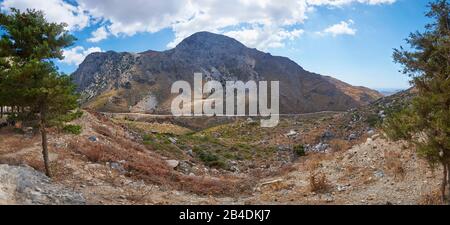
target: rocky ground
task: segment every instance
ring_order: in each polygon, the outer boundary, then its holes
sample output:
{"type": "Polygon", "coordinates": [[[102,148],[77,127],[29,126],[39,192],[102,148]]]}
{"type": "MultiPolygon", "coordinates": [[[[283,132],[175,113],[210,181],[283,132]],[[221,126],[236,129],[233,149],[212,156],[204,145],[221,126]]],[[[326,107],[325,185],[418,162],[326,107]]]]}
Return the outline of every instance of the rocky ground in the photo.
{"type": "Polygon", "coordinates": [[[399,142],[393,143],[375,135],[364,143],[354,146],[348,151],[325,155],[316,155],[307,157],[296,165],[296,170],[280,177],[271,178],[266,185],[262,185],[257,195],[247,200],[251,203],[264,204],[272,204],[276,203],[287,204],[417,204],[426,204],[439,198],[434,192],[439,189],[439,170],[434,171],[410,149],[403,143],[399,142]]]}
{"type": "Polygon", "coordinates": [[[54,175],[51,180],[43,175],[39,135],[31,133],[22,133],[13,128],[0,128],[0,184],[0,204],[437,204],[440,172],[438,168],[434,171],[416,155],[413,148],[402,142],[389,142],[375,129],[367,125],[364,113],[356,111],[345,113],[321,113],[283,118],[278,128],[267,130],[258,127],[253,119],[240,119],[230,123],[208,127],[197,132],[169,122],[141,121],[113,117],[85,111],[83,116],[72,123],[83,126],[81,135],[73,135],[51,130],[49,142],[51,166],[54,175]],[[292,147],[303,145],[307,156],[296,156],[292,151],[292,147]]]}
{"type": "Polygon", "coordinates": [[[53,183],[48,177],[28,166],[18,166],[0,165],[0,205],[7,204],[68,204],[72,205],[85,204],[86,201],[81,193],[75,192],[69,188],[62,185],[53,183]]]}

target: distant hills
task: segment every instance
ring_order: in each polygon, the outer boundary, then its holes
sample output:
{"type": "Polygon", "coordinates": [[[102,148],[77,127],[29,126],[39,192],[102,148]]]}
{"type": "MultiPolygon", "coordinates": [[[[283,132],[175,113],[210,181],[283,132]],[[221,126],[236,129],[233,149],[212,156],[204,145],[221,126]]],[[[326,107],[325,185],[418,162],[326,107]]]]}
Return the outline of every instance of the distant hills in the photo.
{"type": "Polygon", "coordinates": [[[306,71],[302,67],[286,57],[273,56],[255,49],[248,48],[236,40],[226,36],[205,32],[199,32],[185,39],[173,49],[161,52],[155,51],[148,51],[140,53],[116,52],[94,53],[90,54],[72,75],[80,93],[82,93],[84,106],[90,108],[101,111],[118,112],[169,113],[171,101],[176,95],[170,94],[170,88],[173,82],[184,79],[192,84],[194,72],[201,72],[207,80],[213,79],[223,82],[230,80],[255,80],[280,81],[280,113],[304,113],[322,111],[339,111],[365,105],[383,96],[380,92],[363,87],[356,87],[333,78],[306,71]]]}
{"type": "Polygon", "coordinates": [[[385,96],[389,96],[403,91],[406,89],[398,88],[380,88],[382,89],[377,89],[377,91],[385,96]]]}

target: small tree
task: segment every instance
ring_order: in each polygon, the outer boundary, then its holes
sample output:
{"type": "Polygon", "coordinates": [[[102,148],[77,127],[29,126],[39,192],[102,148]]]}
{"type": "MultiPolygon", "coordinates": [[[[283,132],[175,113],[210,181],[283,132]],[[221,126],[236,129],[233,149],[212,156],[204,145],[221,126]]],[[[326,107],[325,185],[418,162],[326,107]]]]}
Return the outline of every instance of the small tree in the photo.
{"type": "Polygon", "coordinates": [[[400,111],[388,117],[383,126],[386,133],[389,137],[395,140],[407,140],[416,146],[419,154],[424,157],[433,165],[439,164],[443,167],[442,190],[442,198],[445,202],[446,188],[450,181],[448,172],[450,168],[450,55],[450,6],[448,0],[438,0],[429,4],[430,11],[425,15],[434,21],[433,23],[426,25],[424,33],[417,32],[410,35],[407,41],[411,48],[406,50],[402,47],[394,51],[394,60],[404,66],[403,72],[411,77],[411,82],[417,91],[417,96],[413,99],[412,104],[400,111]]]}
{"type": "Polygon", "coordinates": [[[38,120],[42,139],[42,149],[46,173],[49,176],[51,176],[49,165],[47,141],[47,133],[46,129],[56,120],[77,107],[77,95],[75,95],[75,88],[69,77],[58,72],[52,61],[52,59],[63,59],[62,49],[69,46],[74,42],[75,38],[65,30],[65,24],[50,23],[46,21],[42,12],[33,10],[28,10],[23,13],[15,9],[11,9],[11,14],[0,14],[0,29],[3,33],[0,40],[0,55],[1,61],[0,68],[0,99],[9,104],[26,108],[22,114],[27,114],[25,118],[38,120]]]}

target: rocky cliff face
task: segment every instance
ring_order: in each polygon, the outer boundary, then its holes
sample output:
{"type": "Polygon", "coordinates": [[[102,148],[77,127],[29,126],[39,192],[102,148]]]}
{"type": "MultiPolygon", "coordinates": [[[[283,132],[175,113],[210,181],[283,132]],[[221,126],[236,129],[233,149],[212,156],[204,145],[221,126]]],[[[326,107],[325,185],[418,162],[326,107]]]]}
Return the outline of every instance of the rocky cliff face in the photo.
{"type": "Polygon", "coordinates": [[[379,93],[366,88],[354,87],[343,82],[306,71],[299,65],[285,57],[279,57],[253,49],[248,48],[236,40],[225,36],[205,32],[201,32],[188,37],[175,48],[164,52],[148,51],[137,54],[109,52],[103,53],[94,53],[88,56],[72,76],[84,98],[85,106],[101,111],[128,112],[169,113],[170,103],[174,96],[170,94],[170,88],[173,82],[180,80],[185,80],[192,83],[194,72],[202,72],[205,80],[217,80],[222,82],[230,80],[240,80],[244,81],[255,80],[280,81],[280,113],[302,113],[322,111],[340,111],[366,104],[382,96],[379,93]]]}

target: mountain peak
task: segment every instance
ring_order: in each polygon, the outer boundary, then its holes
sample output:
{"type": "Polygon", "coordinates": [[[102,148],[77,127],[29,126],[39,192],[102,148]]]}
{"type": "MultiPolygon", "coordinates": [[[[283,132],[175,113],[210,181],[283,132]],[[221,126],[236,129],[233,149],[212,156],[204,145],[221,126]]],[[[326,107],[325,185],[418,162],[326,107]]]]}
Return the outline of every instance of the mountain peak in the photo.
{"type": "Polygon", "coordinates": [[[127,112],[149,112],[166,114],[170,112],[172,96],[170,85],[179,80],[191,82],[193,73],[201,72],[208,77],[221,82],[242,80],[269,81],[279,81],[280,87],[280,113],[305,113],[323,111],[343,111],[363,105],[379,97],[368,90],[354,87],[345,83],[327,79],[320,75],[311,73],[305,70],[293,61],[283,57],[276,57],[247,47],[234,39],[223,35],[206,32],[199,32],[188,37],[179,44],[176,48],[162,52],[150,51],[140,53],[136,58],[134,54],[127,53],[103,54],[94,55],[84,61],[72,76],[79,89],[86,97],[83,103],[100,111],[127,112]]]}
{"type": "Polygon", "coordinates": [[[230,37],[223,35],[204,31],[202,32],[197,32],[186,38],[181,42],[177,45],[176,49],[189,49],[196,48],[194,49],[204,48],[208,48],[208,49],[216,47],[231,49],[239,49],[246,48],[246,46],[234,39],[230,37]]]}

